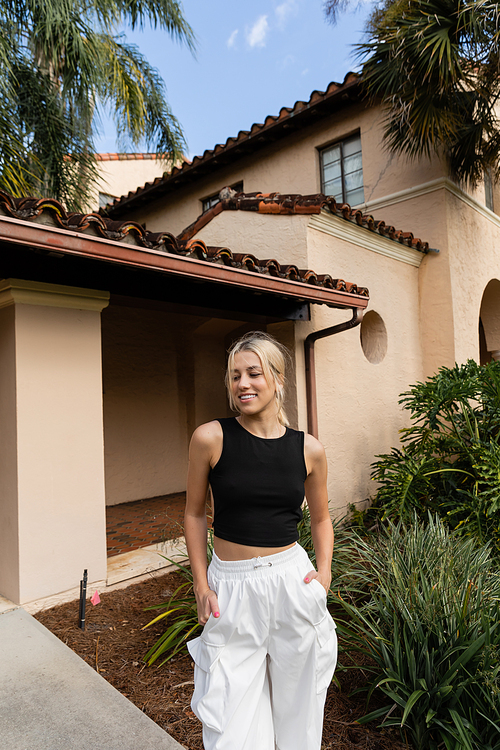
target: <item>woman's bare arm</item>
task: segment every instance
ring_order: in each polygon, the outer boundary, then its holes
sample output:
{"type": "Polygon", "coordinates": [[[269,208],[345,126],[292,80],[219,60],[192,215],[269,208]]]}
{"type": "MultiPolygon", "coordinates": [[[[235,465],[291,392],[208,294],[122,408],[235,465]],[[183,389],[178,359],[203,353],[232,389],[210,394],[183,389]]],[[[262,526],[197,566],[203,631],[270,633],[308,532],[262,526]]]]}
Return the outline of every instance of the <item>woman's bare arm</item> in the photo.
{"type": "Polygon", "coordinates": [[[207,578],[207,533],[206,500],[208,488],[208,480],[210,468],[218,459],[222,446],[222,430],[219,422],[212,422],[199,426],[194,432],[190,443],[186,506],[184,520],[184,527],[186,542],[194,583],[194,591],[197,603],[199,623],[204,626],[211,614],[215,617],[219,617],[219,608],[216,594],[209,588],[207,578]]]}
{"type": "Polygon", "coordinates": [[[331,581],[331,566],[333,550],[334,534],[328,507],[327,478],[327,463],[324,449],[320,442],[312,436],[305,434],[305,453],[308,475],[305,484],[305,492],[310,514],[312,535],[316,556],[317,571],[311,570],[304,580],[308,583],[315,577],[328,591],[331,581]]]}

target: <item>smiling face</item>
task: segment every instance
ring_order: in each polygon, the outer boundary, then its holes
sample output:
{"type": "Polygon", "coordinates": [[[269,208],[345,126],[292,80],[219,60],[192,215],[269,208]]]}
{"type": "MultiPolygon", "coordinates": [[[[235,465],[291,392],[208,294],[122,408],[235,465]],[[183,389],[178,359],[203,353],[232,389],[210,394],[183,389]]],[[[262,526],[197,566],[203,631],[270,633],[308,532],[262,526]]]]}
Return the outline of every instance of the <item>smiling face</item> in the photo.
{"type": "Polygon", "coordinates": [[[234,401],[241,414],[251,416],[270,410],[277,413],[276,396],[276,386],[275,382],[267,383],[259,356],[251,351],[242,351],[235,354],[234,359],[234,368],[231,372],[231,387],[234,401]]]}
{"type": "Polygon", "coordinates": [[[260,331],[254,331],[246,334],[232,345],[229,351],[225,381],[231,409],[242,414],[258,414],[260,410],[269,407],[268,416],[277,417],[279,423],[284,426],[289,425],[284,406],[284,389],[286,380],[285,375],[286,363],[290,360],[288,352],[278,341],[268,334],[260,331]],[[243,357],[236,362],[235,358],[238,354],[243,357]],[[246,388],[245,398],[241,397],[246,388]]]}

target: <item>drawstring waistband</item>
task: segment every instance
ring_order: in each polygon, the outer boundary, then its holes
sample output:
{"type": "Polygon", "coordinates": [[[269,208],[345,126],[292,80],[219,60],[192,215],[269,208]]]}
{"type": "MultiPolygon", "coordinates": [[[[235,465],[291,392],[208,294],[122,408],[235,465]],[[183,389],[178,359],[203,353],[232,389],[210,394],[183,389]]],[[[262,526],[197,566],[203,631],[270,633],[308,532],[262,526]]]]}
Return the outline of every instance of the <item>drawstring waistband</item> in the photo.
{"type": "Polygon", "coordinates": [[[307,553],[297,542],[294,546],[281,552],[269,555],[255,557],[247,560],[225,561],[220,559],[214,551],[210,566],[219,579],[242,579],[254,576],[270,575],[277,571],[281,568],[296,564],[307,559],[307,553]]]}

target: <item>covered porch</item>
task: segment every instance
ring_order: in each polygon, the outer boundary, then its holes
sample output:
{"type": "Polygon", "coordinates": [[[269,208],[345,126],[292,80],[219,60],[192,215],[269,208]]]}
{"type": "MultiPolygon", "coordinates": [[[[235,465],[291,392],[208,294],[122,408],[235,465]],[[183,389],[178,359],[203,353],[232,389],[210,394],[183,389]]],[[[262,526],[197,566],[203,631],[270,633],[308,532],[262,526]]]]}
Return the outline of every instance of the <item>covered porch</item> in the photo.
{"type": "MultiPolygon", "coordinates": [[[[237,257],[226,248],[207,247],[202,241],[182,242],[168,234],[150,235],[138,224],[107,221],[97,216],[67,215],[55,201],[16,200],[3,197],[0,206],[1,289],[0,294],[0,401],[4,439],[0,454],[0,594],[32,609],[76,596],[84,567],[89,571],[90,586],[101,588],[159,569],[165,562],[158,554],[182,511],[189,438],[197,424],[228,413],[223,382],[226,347],[238,336],[251,329],[267,330],[296,352],[296,321],[309,321],[311,302],[341,309],[363,309],[368,304],[367,292],[305,271],[252,257],[237,257]],[[157,497],[168,510],[168,533],[154,516],[157,497]],[[130,565],[120,566],[119,557],[138,556],[130,565]],[[130,534],[119,532],[128,523],[130,534]]],[[[293,373],[287,409],[296,427],[304,396],[293,373]]]]}

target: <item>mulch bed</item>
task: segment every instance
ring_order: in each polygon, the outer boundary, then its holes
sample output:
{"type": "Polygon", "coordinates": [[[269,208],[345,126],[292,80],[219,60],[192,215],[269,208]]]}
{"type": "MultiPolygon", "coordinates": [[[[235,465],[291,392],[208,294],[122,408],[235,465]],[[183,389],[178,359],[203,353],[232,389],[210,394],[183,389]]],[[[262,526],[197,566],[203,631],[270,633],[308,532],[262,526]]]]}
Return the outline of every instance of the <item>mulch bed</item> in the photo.
{"type": "MultiPolygon", "coordinates": [[[[78,602],[67,603],[38,613],[36,618],[65,643],[118,690],[188,750],[203,750],[200,724],[189,707],[193,688],[193,665],[187,653],[175,657],[161,668],[145,666],[142,657],[165,629],[161,622],[144,631],[140,629],[155,616],[155,612],[144,611],[145,607],[160,603],[170,597],[183,579],[176,573],[170,573],[102,595],[101,603],[94,607],[87,602],[86,631],[81,631],[78,626],[78,602]]],[[[367,726],[358,725],[355,720],[367,712],[363,698],[349,697],[349,693],[365,680],[362,668],[337,672],[341,688],[333,683],[327,696],[322,750],[406,750],[409,746],[401,742],[398,732],[377,729],[375,722],[367,726]]]]}

